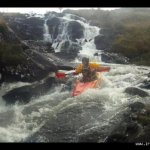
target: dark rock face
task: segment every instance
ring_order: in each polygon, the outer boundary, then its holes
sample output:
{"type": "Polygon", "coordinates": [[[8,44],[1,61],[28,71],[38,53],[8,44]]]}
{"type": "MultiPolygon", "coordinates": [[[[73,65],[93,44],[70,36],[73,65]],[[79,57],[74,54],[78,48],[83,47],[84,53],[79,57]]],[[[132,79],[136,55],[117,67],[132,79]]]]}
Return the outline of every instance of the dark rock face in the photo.
{"type": "Polygon", "coordinates": [[[69,61],[74,60],[77,56],[79,52],[80,49],[81,51],[82,47],[78,44],[69,40],[65,40],[65,41],[61,43],[60,48],[60,52],[58,52],[54,53],[54,55],[62,59],[69,61]]]}
{"type": "Polygon", "coordinates": [[[3,94],[3,99],[5,100],[7,104],[13,104],[18,101],[20,104],[24,104],[29,102],[31,99],[32,98],[38,97],[44,94],[50,90],[57,82],[56,82],[55,78],[50,78],[46,79],[43,83],[38,83],[31,85],[24,86],[19,88],[14,89],[10,91],[4,95],[3,94]]]}
{"type": "Polygon", "coordinates": [[[54,17],[52,18],[47,20],[47,24],[49,28],[49,33],[51,34],[52,38],[52,40],[56,39],[60,31],[59,28],[61,24],[62,20],[56,17],[54,17]]]}
{"type": "Polygon", "coordinates": [[[68,36],[69,34],[69,39],[73,41],[76,41],[76,39],[79,39],[83,37],[84,35],[84,27],[79,23],[75,21],[71,21],[71,23],[70,21],[67,28],[68,36]]]}
{"type": "Polygon", "coordinates": [[[50,53],[54,53],[54,48],[52,47],[52,43],[43,41],[44,40],[37,40],[39,41],[31,40],[25,40],[22,42],[26,43],[27,46],[31,49],[35,49],[39,52],[45,53],[46,52],[50,53]]]}
{"type": "Polygon", "coordinates": [[[66,54],[70,53],[77,54],[79,51],[80,50],[83,48],[77,44],[77,43],[69,41],[64,41],[61,46],[61,50],[60,48],[61,52],[67,53],[66,54]]]}
{"type": "Polygon", "coordinates": [[[47,76],[50,72],[54,72],[57,71],[57,67],[54,63],[53,61],[49,61],[47,57],[45,57],[41,54],[35,51],[30,49],[26,49],[24,52],[24,54],[26,57],[26,62],[22,64],[18,64],[17,66],[4,66],[0,68],[0,71],[2,75],[1,80],[1,82],[11,82],[16,81],[29,82],[33,82],[38,80],[38,81],[42,79],[47,76]]]}
{"type": "MultiPolygon", "coordinates": [[[[75,43],[76,39],[79,39],[83,37],[84,35],[84,27],[79,23],[75,21],[71,21],[67,23],[65,20],[55,17],[51,17],[53,18],[49,18],[47,21],[47,24],[49,28],[49,33],[51,34],[52,38],[53,41],[57,39],[58,40],[57,37],[60,34],[62,34],[63,30],[67,30],[65,32],[67,33],[69,40],[74,41],[75,43]]],[[[61,37],[61,40],[65,38],[68,38],[66,37],[61,37]]],[[[56,42],[60,42],[61,41],[56,41],[56,42]]]]}
{"type": "Polygon", "coordinates": [[[15,15],[17,16],[4,16],[4,17],[8,23],[9,26],[11,27],[18,37],[19,37],[23,40],[42,40],[43,38],[43,28],[44,20],[38,17],[33,17],[29,18],[25,15],[17,15],[19,16],[15,15]]]}
{"type": "Polygon", "coordinates": [[[109,44],[111,43],[107,41],[111,40],[109,38],[104,36],[105,35],[99,35],[95,37],[94,40],[94,44],[96,45],[96,49],[101,50],[106,50],[110,49],[111,44],[109,44]]]}
{"type": "Polygon", "coordinates": [[[97,49],[100,50],[110,50],[112,46],[112,44],[114,40],[116,37],[117,36],[120,34],[119,31],[113,31],[113,29],[104,28],[100,30],[100,35],[96,36],[94,40],[94,42],[96,46],[97,49]]]}
{"type": "Polygon", "coordinates": [[[0,33],[0,42],[7,42],[17,44],[21,44],[21,41],[20,40],[9,26],[6,26],[5,30],[4,28],[3,30],[1,26],[0,33]]]}
{"type": "Polygon", "coordinates": [[[77,54],[73,53],[67,53],[67,54],[63,52],[58,52],[54,54],[56,56],[60,58],[65,60],[70,61],[74,60],[77,56],[77,54]]]}
{"type": "Polygon", "coordinates": [[[146,92],[140,89],[133,87],[129,87],[127,88],[126,88],[124,92],[131,95],[137,95],[141,97],[145,97],[150,95],[146,92]]]}

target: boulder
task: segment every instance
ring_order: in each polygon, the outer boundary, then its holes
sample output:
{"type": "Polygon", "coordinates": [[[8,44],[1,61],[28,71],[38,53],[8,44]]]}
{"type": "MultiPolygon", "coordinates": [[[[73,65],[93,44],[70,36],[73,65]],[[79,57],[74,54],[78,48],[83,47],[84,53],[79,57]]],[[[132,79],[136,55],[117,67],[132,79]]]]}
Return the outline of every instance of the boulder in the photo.
{"type": "Polygon", "coordinates": [[[68,54],[68,53],[77,54],[79,51],[80,50],[83,48],[77,44],[77,43],[69,41],[65,40],[67,41],[64,41],[61,45],[60,51],[65,53],[68,54]]]}
{"type": "Polygon", "coordinates": [[[118,31],[113,30],[115,29],[107,28],[102,28],[99,33],[101,34],[97,36],[96,36],[94,40],[94,42],[96,46],[97,49],[100,50],[111,50],[112,45],[115,39],[120,33],[119,29],[118,31]]]}
{"type": "Polygon", "coordinates": [[[13,104],[17,102],[20,104],[25,104],[29,102],[33,97],[38,97],[48,92],[49,90],[50,92],[50,89],[54,87],[54,85],[58,82],[56,82],[55,78],[50,77],[47,79],[42,83],[38,83],[34,84],[21,87],[17,88],[14,89],[8,92],[4,95],[2,97],[6,103],[7,104],[13,104]]]}
{"type": "Polygon", "coordinates": [[[105,35],[99,35],[95,37],[94,40],[94,44],[96,45],[96,49],[101,50],[109,50],[111,45],[111,41],[110,43],[111,39],[108,37],[103,36],[105,35]]]}
{"type": "Polygon", "coordinates": [[[150,95],[146,92],[138,88],[134,87],[129,87],[127,88],[126,88],[124,92],[131,95],[137,95],[141,97],[146,97],[150,95]]]}
{"type": "Polygon", "coordinates": [[[140,102],[137,102],[130,104],[129,107],[130,108],[132,112],[140,112],[141,110],[141,109],[145,108],[145,104],[144,104],[140,102]]]}
{"type": "Polygon", "coordinates": [[[59,111],[54,115],[50,117],[40,129],[40,130],[35,133],[26,139],[24,142],[53,142],[66,143],[74,142],[72,143],[87,142],[95,142],[99,140],[99,135],[100,133],[95,134],[95,137],[94,134],[97,131],[93,132],[91,131],[93,134],[91,138],[90,137],[89,133],[85,132],[88,127],[87,125],[89,124],[90,126],[90,122],[96,119],[102,111],[102,108],[96,104],[91,106],[92,105],[89,106],[87,102],[87,105],[81,106],[83,105],[71,105],[68,107],[64,106],[66,107],[63,109],[59,109],[59,111]],[[86,134],[83,138],[83,135],[80,139],[80,133],[84,133],[86,134]],[[87,133],[89,135],[86,137],[87,133]]]}
{"type": "Polygon", "coordinates": [[[29,49],[34,49],[39,52],[46,53],[44,52],[53,53],[54,52],[54,48],[52,47],[52,43],[51,42],[47,42],[42,40],[36,40],[38,41],[32,40],[26,40],[22,41],[26,44],[27,47],[28,45],[28,49],[31,48],[29,49]]]}
{"type": "Polygon", "coordinates": [[[56,39],[59,33],[60,32],[64,29],[63,28],[59,29],[62,21],[60,18],[54,17],[52,18],[51,18],[47,20],[47,24],[49,28],[49,32],[51,35],[53,41],[56,39]]]}
{"type": "MultiPolygon", "coordinates": [[[[144,80],[142,84],[143,85],[138,86],[141,88],[150,89],[150,80],[144,80]]],[[[149,76],[148,75],[148,77],[149,77],[149,76]]]]}
{"type": "Polygon", "coordinates": [[[17,66],[3,66],[0,68],[0,72],[2,77],[0,82],[11,82],[18,81],[27,82],[31,82],[38,81],[46,77],[50,72],[54,72],[58,70],[57,66],[51,58],[49,61],[48,57],[43,55],[43,54],[31,49],[27,49],[22,53],[24,54],[26,59],[25,60],[22,64],[18,64],[17,66]]]}
{"type": "Polygon", "coordinates": [[[84,28],[79,22],[75,21],[70,21],[67,27],[67,32],[70,40],[74,41],[75,43],[77,38],[78,39],[83,38],[84,34],[84,30],[86,30],[84,28]]]}
{"type": "Polygon", "coordinates": [[[24,14],[20,15],[20,14],[12,16],[11,15],[5,16],[4,15],[5,20],[9,23],[8,24],[13,30],[16,34],[19,37],[23,40],[42,40],[43,38],[43,28],[44,20],[42,18],[36,17],[28,17],[24,14]]]}

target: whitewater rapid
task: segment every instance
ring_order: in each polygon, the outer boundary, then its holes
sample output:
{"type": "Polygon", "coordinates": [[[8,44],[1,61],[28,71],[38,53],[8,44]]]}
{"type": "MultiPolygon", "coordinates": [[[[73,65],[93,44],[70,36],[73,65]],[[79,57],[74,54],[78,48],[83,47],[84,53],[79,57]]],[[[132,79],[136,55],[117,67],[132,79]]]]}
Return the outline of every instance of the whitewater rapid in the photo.
{"type": "MultiPolygon", "coordinates": [[[[102,88],[98,89],[92,89],[88,90],[84,93],[79,96],[75,97],[71,97],[71,93],[68,91],[64,92],[60,92],[61,87],[57,87],[54,93],[49,92],[45,95],[33,100],[29,103],[25,105],[20,105],[16,104],[12,106],[6,106],[1,98],[0,115],[0,142],[17,142],[22,141],[36,132],[42,127],[47,120],[56,115],[63,110],[67,110],[71,107],[79,106],[82,107],[83,115],[87,113],[85,108],[95,106],[100,107],[103,111],[99,113],[97,120],[93,118],[93,122],[90,122],[83,127],[83,126],[78,130],[79,134],[85,134],[91,131],[96,128],[101,128],[105,126],[109,126],[110,123],[114,122],[114,117],[119,113],[125,109],[125,106],[134,101],[141,101],[147,103],[149,102],[149,98],[143,98],[136,96],[132,97],[124,93],[125,87],[135,86],[139,86],[141,82],[147,78],[146,74],[150,71],[150,67],[144,67],[125,65],[116,65],[110,64],[112,70],[108,73],[103,73],[105,78],[105,82],[102,88]]],[[[1,87],[6,89],[15,87],[14,84],[6,84],[1,87]]],[[[25,85],[25,83],[19,83],[18,87],[22,85],[25,85]]],[[[144,90],[146,91],[150,94],[150,90],[144,90]]],[[[101,142],[104,140],[103,138],[101,142]]]]}
{"type": "MultiPolygon", "coordinates": [[[[20,87],[25,85],[29,85],[29,83],[18,82],[14,83],[3,83],[0,90],[0,142],[22,142],[39,131],[45,125],[47,121],[51,121],[59,116],[59,114],[70,117],[69,114],[64,112],[71,110],[72,115],[76,114],[78,109],[80,110],[79,118],[81,118],[80,123],[83,119],[86,123],[80,126],[76,130],[76,135],[81,136],[87,135],[97,129],[101,131],[99,142],[104,142],[104,141],[108,134],[112,131],[113,127],[121,118],[121,117],[117,115],[126,110],[126,106],[131,103],[135,101],[141,101],[149,104],[149,97],[143,98],[136,96],[130,96],[123,91],[128,87],[137,87],[141,85],[144,80],[148,79],[147,75],[150,71],[150,67],[130,65],[116,64],[108,64],[101,61],[100,57],[93,56],[97,51],[94,44],[94,37],[98,35],[100,29],[96,27],[92,26],[85,22],[79,21],[86,28],[85,37],[89,41],[82,44],[82,49],[74,62],[81,62],[81,57],[85,55],[89,57],[91,61],[95,61],[101,64],[110,66],[111,68],[110,72],[103,73],[104,78],[103,87],[95,89],[90,89],[80,95],[76,97],[72,97],[70,91],[61,92],[61,86],[55,88],[53,93],[50,91],[46,94],[35,99],[33,98],[29,103],[25,105],[21,105],[17,104],[7,106],[2,98],[2,96],[8,91],[17,87],[20,87]]],[[[44,136],[40,135],[39,136],[38,142],[47,142],[47,140],[44,136]]],[[[48,30],[46,28],[45,32],[46,37],[50,37],[48,34],[48,30]]],[[[70,126],[74,128],[74,122],[70,122],[70,126]]],[[[64,17],[71,21],[70,15],[64,17]]],[[[144,88],[144,90],[150,94],[150,90],[144,88]]],[[[60,123],[56,124],[56,128],[60,126],[60,123]]],[[[67,120],[69,122],[73,117],[67,120]]],[[[45,22],[44,27],[47,28],[45,22]]]]}

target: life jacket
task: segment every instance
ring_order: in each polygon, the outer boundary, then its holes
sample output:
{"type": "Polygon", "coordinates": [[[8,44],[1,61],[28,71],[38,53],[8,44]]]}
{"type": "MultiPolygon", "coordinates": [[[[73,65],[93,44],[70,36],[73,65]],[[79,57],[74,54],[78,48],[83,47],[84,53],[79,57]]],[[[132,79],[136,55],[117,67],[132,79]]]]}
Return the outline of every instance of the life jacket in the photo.
{"type": "MultiPolygon", "coordinates": [[[[89,67],[92,69],[97,69],[102,65],[95,63],[89,63],[89,67]]],[[[83,69],[83,64],[81,64],[76,68],[76,73],[79,74],[77,73],[82,73],[83,69]]]]}
{"type": "Polygon", "coordinates": [[[89,82],[93,81],[97,79],[96,72],[97,71],[92,71],[90,67],[90,66],[86,67],[87,68],[83,67],[82,69],[82,71],[83,79],[82,77],[83,82],[89,82]]]}

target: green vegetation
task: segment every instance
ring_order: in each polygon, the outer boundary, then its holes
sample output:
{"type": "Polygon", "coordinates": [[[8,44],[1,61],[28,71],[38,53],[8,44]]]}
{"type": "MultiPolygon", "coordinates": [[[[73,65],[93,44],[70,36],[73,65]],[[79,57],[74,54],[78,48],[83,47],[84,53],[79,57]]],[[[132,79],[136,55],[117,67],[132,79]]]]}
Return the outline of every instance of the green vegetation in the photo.
{"type": "MultiPolygon", "coordinates": [[[[150,41],[150,21],[149,19],[148,21],[146,16],[145,21],[143,19],[145,18],[140,18],[138,15],[139,19],[137,20],[131,20],[125,21],[128,22],[123,25],[124,31],[123,33],[116,37],[112,46],[112,51],[115,52],[120,53],[129,58],[132,64],[133,63],[134,63],[138,65],[145,65],[150,66],[150,41]],[[142,20],[141,22],[139,21],[142,20]]],[[[150,20],[150,17],[149,18],[150,20]]]]}
{"type": "Polygon", "coordinates": [[[138,65],[143,65],[150,66],[150,14],[150,8],[121,8],[123,9],[119,9],[111,11],[96,10],[92,9],[86,10],[68,10],[64,11],[67,12],[78,15],[87,19],[91,24],[91,25],[95,25],[101,28],[110,28],[112,33],[117,33],[116,36],[113,41],[111,51],[114,52],[119,53],[129,58],[131,63],[134,63],[138,65]]]}
{"type": "Polygon", "coordinates": [[[22,47],[20,45],[14,44],[0,43],[0,63],[4,65],[10,66],[14,66],[20,64],[20,63],[24,63],[25,61],[25,57],[22,52],[22,47]]]}
{"type": "Polygon", "coordinates": [[[0,18],[0,66],[12,66],[17,65],[21,63],[24,63],[25,61],[25,56],[23,54],[23,50],[20,44],[16,42],[11,41],[11,39],[9,39],[9,34],[10,34],[8,30],[7,26],[5,22],[2,18],[1,16],[0,18]],[[6,38],[7,36],[7,40],[6,38]]]}

